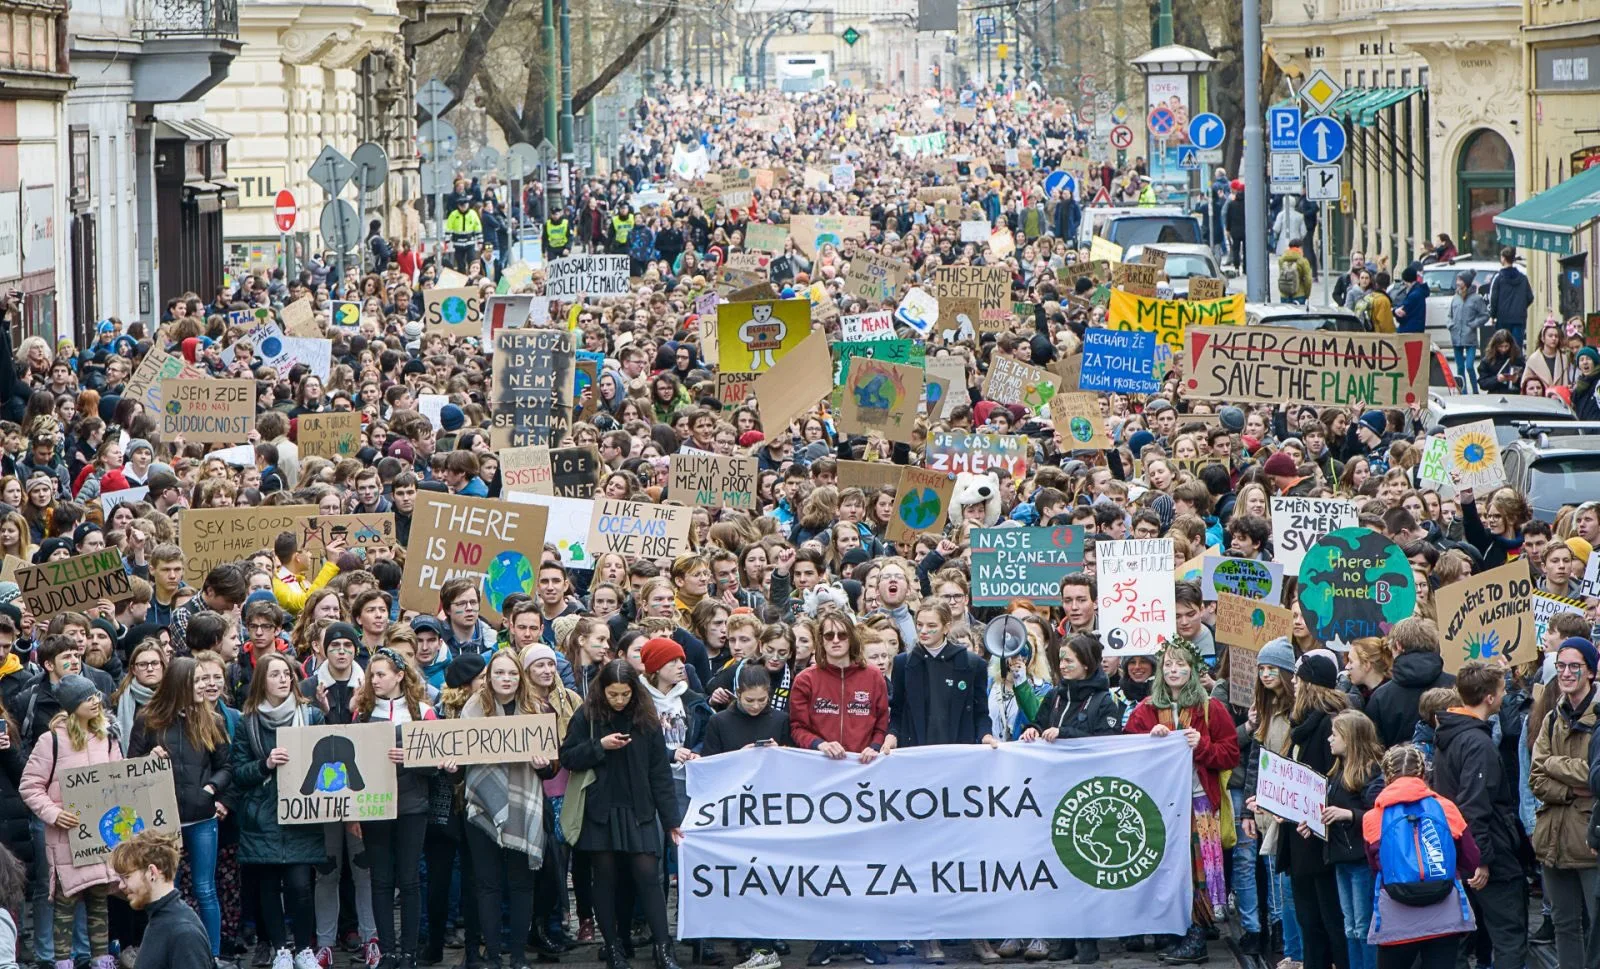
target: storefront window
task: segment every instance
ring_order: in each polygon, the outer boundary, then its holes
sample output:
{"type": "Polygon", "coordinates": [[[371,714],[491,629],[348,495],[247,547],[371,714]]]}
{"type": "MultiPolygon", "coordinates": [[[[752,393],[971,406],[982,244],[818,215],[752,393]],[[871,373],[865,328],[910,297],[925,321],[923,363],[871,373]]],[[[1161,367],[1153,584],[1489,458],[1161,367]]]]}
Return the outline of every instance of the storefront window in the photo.
{"type": "Polygon", "coordinates": [[[1460,252],[1482,258],[1491,258],[1498,250],[1494,217],[1514,205],[1515,165],[1511,150],[1504,138],[1492,130],[1483,129],[1471,134],[1463,145],[1457,166],[1458,182],[1457,239],[1460,252]]]}

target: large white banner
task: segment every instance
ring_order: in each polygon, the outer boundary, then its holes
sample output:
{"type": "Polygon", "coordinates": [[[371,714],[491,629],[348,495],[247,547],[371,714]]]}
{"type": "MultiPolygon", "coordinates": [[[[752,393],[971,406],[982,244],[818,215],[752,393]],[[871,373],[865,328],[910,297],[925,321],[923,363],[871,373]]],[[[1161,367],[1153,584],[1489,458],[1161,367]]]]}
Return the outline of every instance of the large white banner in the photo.
{"type": "Polygon", "coordinates": [[[1186,931],[1191,913],[1190,812],[1193,755],[1180,737],[1098,737],[1054,743],[906,748],[868,765],[793,749],[757,748],[691,761],[687,766],[689,808],[680,855],[680,937],[770,937],[778,925],[789,938],[840,940],[1017,937],[1106,937],[1186,931]]]}

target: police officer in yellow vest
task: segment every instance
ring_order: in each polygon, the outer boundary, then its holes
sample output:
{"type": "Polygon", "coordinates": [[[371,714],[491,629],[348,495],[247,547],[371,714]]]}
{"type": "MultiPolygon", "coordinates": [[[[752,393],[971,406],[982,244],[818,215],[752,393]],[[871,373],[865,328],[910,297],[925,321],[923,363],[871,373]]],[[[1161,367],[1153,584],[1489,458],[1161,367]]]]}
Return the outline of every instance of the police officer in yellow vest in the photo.
{"type": "Polygon", "coordinates": [[[609,249],[610,253],[624,254],[628,252],[628,244],[635,224],[635,220],[629,205],[623,202],[618,208],[617,214],[613,215],[611,222],[611,244],[609,249]]]}
{"type": "Polygon", "coordinates": [[[478,254],[481,244],[483,227],[479,214],[471,208],[471,200],[464,196],[458,198],[456,210],[450,213],[445,222],[445,231],[451,242],[456,268],[462,272],[470,272],[469,268],[478,254]]]}
{"type": "Polygon", "coordinates": [[[551,216],[546,222],[544,232],[544,246],[546,258],[557,258],[565,255],[570,244],[571,228],[566,212],[562,209],[553,212],[551,216]]]}

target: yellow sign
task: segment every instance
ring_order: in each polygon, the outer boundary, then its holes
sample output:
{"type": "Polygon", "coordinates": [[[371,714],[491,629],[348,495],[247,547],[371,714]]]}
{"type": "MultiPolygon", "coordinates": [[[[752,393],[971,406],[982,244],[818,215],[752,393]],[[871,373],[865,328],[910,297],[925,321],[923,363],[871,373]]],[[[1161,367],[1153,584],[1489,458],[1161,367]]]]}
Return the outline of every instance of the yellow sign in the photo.
{"type": "Polygon", "coordinates": [[[1190,325],[1219,325],[1242,326],[1245,322],[1244,305],[1245,299],[1242,293],[1211,300],[1169,300],[1140,296],[1114,289],[1110,293],[1107,328],[1126,331],[1152,331],[1156,333],[1158,342],[1174,353],[1181,352],[1186,328],[1190,325]]]}
{"type": "Polygon", "coordinates": [[[1121,262],[1123,253],[1122,248],[1114,243],[1096,235],[1091,238],[1090,251],[1090,261],[1106,260],[1113,263],[1121,262]]]}
{"type": "Polygon", "coordinates": [[[717,306],[719,368],[723,374],[765,372],[810,334],[811,306],[808,298],[725,303],[717,306]]]}
{"type": "Polygon", "coordinates": [[[997,48],[997,55],[999,60],[1003,61],[1007,60],[1009,53],[1009,45],[1006,43],[1000,43],[997,48]]]}
{"type": "Polygon", "coordinates": [[[238,208],[270,207],[274,204],[277,193],[288,186],[286,166],[279,165],[255,168],[229,168],[228,175],[239,187],[238,208]]]}

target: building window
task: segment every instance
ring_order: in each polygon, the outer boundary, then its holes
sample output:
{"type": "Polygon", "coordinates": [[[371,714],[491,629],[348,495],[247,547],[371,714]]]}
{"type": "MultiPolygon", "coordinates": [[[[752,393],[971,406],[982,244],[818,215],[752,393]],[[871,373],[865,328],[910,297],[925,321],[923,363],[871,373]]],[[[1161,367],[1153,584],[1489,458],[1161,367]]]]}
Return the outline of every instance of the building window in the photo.
{"type": "Polygon", "coordinates": [[[1361,70],[1357,72],[1357,81],[1358,87],[1366,87],[1366,70],[1361,70]]]}
{"type": "Polygon", "coordinates": [[[1501,135],[1491,129],[1480,129],[1470,135],[1463,144],[1457,163],[1457,239],[1459,251],[1488,259],[1498,251],[1494,217],[1514,205],[1516,176],[1514,157],[1509,145],[1501,135]]]}
{"type": "Polygon", "coordinates": [[[1411,87],[1411,69],[1401,69],[1401,87],[1411,87]]]}
{"type": "Polygon", "coordinates": [[[91,195],[91,142],[89,129],[85,126],[73,126],[70,130],[70,170],[71,202],[76,205],[87,204],[91,195]]]}

